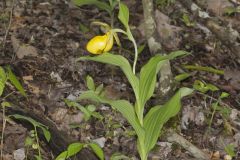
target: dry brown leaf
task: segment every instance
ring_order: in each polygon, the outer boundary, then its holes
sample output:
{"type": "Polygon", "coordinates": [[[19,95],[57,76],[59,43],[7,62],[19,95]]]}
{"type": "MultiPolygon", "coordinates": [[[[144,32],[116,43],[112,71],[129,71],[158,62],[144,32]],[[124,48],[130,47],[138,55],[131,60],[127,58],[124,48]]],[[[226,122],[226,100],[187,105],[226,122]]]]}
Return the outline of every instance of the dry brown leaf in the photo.
{"type": "Polygon", "coordinates": [[[224,79],[228,80],[230,83],[230,84],[234,89],[239,90],[240,90],[240,70],[225,70],[224,73],[224,79]]]}
{"type": "Polygon", "coordinates": [[[36,48],[30,45],[22,44],[21,43],[15,36],[11,36],[11,40],[14,51],[19,59],[25,58],[23,57],[26,56],[30,56],[34,57],[38,56],[38,53],[36,48]]]}
{"type": "Polygon", "coordinates": [[[213,153],[211,157],[211,160],[220,160],[220,153],[221,152],[217,151],[213,153]]]}
{"type": "Polygon", "coordinates": [[[179,36],[178,36],[181,29],[180,27],[175,27],[177,26],[170,25],[170,21],[169,17],[168,17],[161,12],[157,10],[155,11],[155,15],[157,26],[157,30],[161,39],[163,46],[168,49],[174,50],[178,49],[178,45],[179,46],[181,41],[181,37],[179,36]]]}
{"type": "Polygon", "coordinates": [[[211,11],[217,15],[223,15],[225,12],[226,8],[230,7],[234,7],[232,3],[231,3],[227,0],[207,0],[207,9],[211,11]]]}

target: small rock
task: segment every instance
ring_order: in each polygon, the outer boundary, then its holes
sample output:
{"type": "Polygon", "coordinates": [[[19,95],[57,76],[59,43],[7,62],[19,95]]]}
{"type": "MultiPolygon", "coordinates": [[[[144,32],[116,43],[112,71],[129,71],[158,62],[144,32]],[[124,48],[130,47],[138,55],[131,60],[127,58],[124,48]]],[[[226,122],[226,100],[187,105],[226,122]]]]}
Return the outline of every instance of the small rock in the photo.
{"type": "Polygon", "coordinates": [[[16,150],[13,152],[14,158],[14,160],[24,160],[25,158],[25,152],[24,148],[19,148],[21,149],[16,150]]]}
{"type": "Polygon", "coordinates": [[[58,82],[62,82],[62,78],[60,77],[58,73],[56,73],[52,72],[50,75],[52,79],[54,79],[58,82]]]}
{"type": "Polygon", "coordinates": [[[230,116],[230,118],[233,122],[234,121],[238,118],[239,112],[237,109],[232,109],[230,116]]]}
{"type": "Polygon", "coordinates": [[[212,160],[220,160],[220,153],[221,152],[217,151],[213,153],[211,159],[212,160]]]}
{"type": "Polygon", "coordinates": [[[232,160],[232,157],[229,155],[225,155],[224,158],[224,160],[232,160]]]}
{"type": "Polygon", "coordinates": [[[19,59],[21,59],[25,57],[26,56],[30,56],[34,57],[38,56],[38,53],[36,48],[30,45],[25,44],[21,44],[21,43],[16,37],[12,36],[11,38],[12,44],[14,51],[19,59]]]}
{"type": "Polygon", "coordinates": [[[102,137],[101,138],[95,139],[92,141],[96,143],[102,148],[105,146],[106,138],[102,137]]]}

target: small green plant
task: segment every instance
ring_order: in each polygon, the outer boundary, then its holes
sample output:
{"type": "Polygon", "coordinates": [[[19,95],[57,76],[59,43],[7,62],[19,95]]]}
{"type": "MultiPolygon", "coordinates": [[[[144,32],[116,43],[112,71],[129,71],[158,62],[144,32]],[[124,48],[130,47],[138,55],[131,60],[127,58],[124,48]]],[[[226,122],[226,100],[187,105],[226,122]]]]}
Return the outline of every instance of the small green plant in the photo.
{"type": "MultiPolygon", "coordinates": [[[[223,91],[217,99],[213,98],[214,102],[211,102],[211,107],[212,111],[209,122],[208,129],[208,133],[210,130],[212,125],[213,119],[216,113],[217,112],[221,114],[226,124],[228,117],[229,119],[230,111],[231,113],[230,109],[225,106],[221,106],[218,104],[221,104],[223,99],[228,97],[229,95],[228,93],[224,92],[223,91]]],[[[193,88],[203,95],[205,99],[208,97],[207,92],[211,91],[212,92],[220,91],[219,90],[219,88],[212,84],[203,82],[199,80],[195,80],[193,86],[193,88]]],[[[214,97],[210,97],[211,99],[214,97]]]]}
{"type": "Polygon", "coordinates": [[[224,119],[227,119],[228,118],[230,114],[230,110],[225,107],[219,106],[219,103],[222,102],[222,99],[226,98],[230,95],[228,93],[224,92],[223,91],[219,97],[216,102],[212,103],[211,108],[212,106],[213,111],[210,119],[209,126],[209,130],[211,127],[214,116],[217,110],[221,115],[222,115],[224,119]]]}
{"type": "Polygon", "coordinates": [[[15,75],[10,68],[10,66],[7,66],[5,70],[4,68],[0,66],[0,96],[2,96],[4,89],[6,85],[7,81],[10,81],[12,85],[16,86],[15,87],[21,94],[22,95],[25,97],[27,97],[26,93],[24,89],[19,81],[15,75]]]}
{"type": "Polygon", "coordinates": [[[225,146],[224,149],[226,153],[232,157],[235,157],[236,156],[235,147],[233,144],[229,144],[225,146]]]}
{"type": "MultiPolygon", "coordinates": [[[[26,93],[21,84],[18,80],[17,78],[11,70],[9,66],[8,66],[5,68],[4,68],[0,66],[0,98],[2,110],[3,119],[2,124],[1,142],[1,146],[3,146],[4,137],[4,133],[6,125],[7,120],[6,119],[5,111],[6,107],[11,107],[11,104],[5,100],[8,96],[10,96],[13,92],[4,97],[2,97],[5,87],[8,81],[10,81],[13,86],[25,97],[27,97],[26,93]]],[[[3,157],[3,151],[2,153],[3,148],[1,148],[1,152],[0,156],[1,160],[3,157]]]]}
{"type": "Polygon", "coordinates": [[[184,13],[182,17],[182,21],[184,22],[186,26],[191,27],[195,26],[195,23],[191,21],[191,20],[188,14],[184,13]]]}
{"type": "Polygon", "coordinates": [[[104,155],[103,151],[99,146],[98,144],[94,143],[82,143],[76,142],[71,144],[70,144],[67,149],[68,150],[64,151],[58,155],[56,159],[54,160],[65,160],[70,158],[74,156],[84,148],[91,148],[96,155],[97,155],[100,160],[104,160],[104,155]]]}
{"type": "Polygon", "coordinates": [[[212,92],[220,90],[219,89],[219,88],[212,84],[203,82],[199,80],[195,80],[193,86],[194,89],[203,93],[205,93],[209,91],[213,91],[212,92]]]}
{"type": "Polygon", "coordinates": [[[81,111],[84,115],[84,120],[87,121],[92,117],[94,117],[100,120],[104,119],[103,118],[103,117],[100,113],[96,112],[96,106],[94,105],[88,105],[85,107],[74,101],[71,101],[67,99],[64,100],[68,107],[73,107],[81,111]]]}
{"type": "Polygon", "coordinates": [[[12,117],[19,120],[23,120],[27,121],[33,125],[34,129],[35,130],[30,131],[30,136],[27,137],[25,141],[25,146],[27,147],[31,146],[34,149],[38,150],[38,155],[35,155],[35,158],[38,160],[42,160],[42,156],[41,153],[39,140],[38,133],[37,128],[38,130],[38,128],[42,130],[44,136],[48,143],[50,141],[51,135],[49,131],[48,132],[48,127],[38,122],[33,119],[32,118],[17,114],[13,114],[15,115],[11,115],[8,117],[12,117]]]}

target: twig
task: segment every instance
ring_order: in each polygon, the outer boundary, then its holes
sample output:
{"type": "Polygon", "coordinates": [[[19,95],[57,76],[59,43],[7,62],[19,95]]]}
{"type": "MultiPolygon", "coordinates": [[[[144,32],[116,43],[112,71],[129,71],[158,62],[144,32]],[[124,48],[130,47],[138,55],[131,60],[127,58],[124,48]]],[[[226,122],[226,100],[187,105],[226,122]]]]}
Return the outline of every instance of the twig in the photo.
{"type": "Polygon", "coordinates": [[[194,70],[203,71],[210,72],[222,75],[224,74],[224,71],[212,68],[213,67],[206,67],[200,66],[188,65],[184,65],[182,66],[186,69],[194,70]]]}
{"type": "Polygon", "coordinates": [[[1,147],[0,156],[1,160],[3,160],[3,152],[4,138],[4,134],[6,125],[5,110],[5,106],[2,106],[3,108],[2,116],[3,114],[2,126],[1,141],[1,147]]]}
{"type": "Polygon", "coordinates": [[[3,56],[4,54],[6,42],[7,37],[11,26],[12,22],[13,13],[15,0],[12,0],[12,8],[11,9],[9,22],[8,27],[5,34],[3,41],[3,56]]]}
{"type": "MultiPolygon", "coordinates": [[[[195,93],[206,97],[215,101],[218,101],[218,99],[203,93],[199,92],[195,92],[195,93]]],[[[233,107],[232,107],[226,103],[225,103],[221,101],[218,103],[223,106],[224,106],[231,108],[235,108],[233,107]]]]}
{"type": "Polygon", "coordinates": [[[198,160],[210,160],[210,155],[209,155],[206,153],[205,153],[194,145],[187,140],[185,138],[178,134],[173,131],[170,130],[170,133],[167,134],[167,140],[170,142],[178,143],[180,145],[185,149],[190,152],[192,156],[193,156],[198,160]]]}

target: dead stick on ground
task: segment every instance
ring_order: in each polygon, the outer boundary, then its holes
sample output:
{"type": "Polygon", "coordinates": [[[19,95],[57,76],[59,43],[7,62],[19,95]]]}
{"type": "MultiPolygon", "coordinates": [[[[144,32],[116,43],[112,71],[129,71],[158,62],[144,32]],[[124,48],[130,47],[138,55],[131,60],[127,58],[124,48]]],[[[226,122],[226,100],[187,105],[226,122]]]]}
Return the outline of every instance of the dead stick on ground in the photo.
{"type": "Polygon", "coordinates": [[[12,5],[10,15],[8,27],[5,33],[5,35],[3,41],[3,56],[4,54],[5,48],[7,37],[11,27],[12,21],[14,7],[15,1],[16,0],[12,0],[12,5]]]}
{"type": "Polygon", "coordinates": [[[196,159],[201,160],[210,160],[210,156],[206,153],[205,153],[201,150],[199,149],[194,145],[188,141],[183,137],[176,133],[172,131],[169,131],[169,132],[166,138],[167,138],[168,141],[173,143],[177,143],[183,147],[185,149],[191,153],[196,159]]]}

